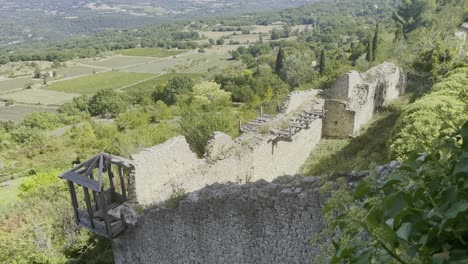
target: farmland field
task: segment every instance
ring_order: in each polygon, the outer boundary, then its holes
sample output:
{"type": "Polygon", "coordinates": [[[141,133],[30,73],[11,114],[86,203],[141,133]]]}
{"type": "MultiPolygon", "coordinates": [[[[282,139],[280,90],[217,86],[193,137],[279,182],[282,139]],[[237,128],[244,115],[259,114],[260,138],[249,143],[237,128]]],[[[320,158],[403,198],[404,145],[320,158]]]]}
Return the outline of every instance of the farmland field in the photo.
{"type": "Polygon", "coordinates": [[[231,56],[228,54],[223,55],[221,54],[212,54],[208,55],[196,54],[191,55],[184,57],[192,60],[190,64],[185,65],[181,65],[176,69],[180,72],[191,73],[207,73],[210,68],[214,68],[221,69],[235,62],[236,61],[230,60],[231,56]]]}
{"type": "Polygon", "coordinates": [[[24,88],[25,88],[25,85],[30,84],[39,83],[40,81],[36,79],[30,78],[32,77],[21,77],[23,78],[18,78],[0,81],[0,92],[5,92],[17,89],[24,88]]]}
{"type": "Polygon", "coordinates": [[[114,89],[118,89],[123,87],[146,79],[156,75],[145,73],[132,73],[117,71],[111,71],[103,73],[76,78],[76,79],[53,83],[53,84],[45,86],[44,89],[54,91],[58,91],[71,93],[90,94],[94,93],[98,90],[108,88],[114,89]]]}
{"type": "Polygon", "coordinates": [[[170,58],[146,64],[128,68],[124,69],[123,71],[127,72],[142,73],[161,73],[165,71],[167,71],[179,64],[183,63],[187,61],[186,56],[182,57],[174,58],[170,58]]]}
{"type": "Polygon", "coordinates": [[[171,79],[175,77],[189,77],[195,80],[196,81],[202,79],[204,75],[200,74],[184,73],[169,73],[157,77],[147,81],[139,83],[124,89],[125,91],[136,90],[149,90],[154,88],[155,86],[160,85],[164,85],[171,79]]]}
{"type": "Polygon", "coordinates": [[[135,65],[142,64],[154,61],[158,60],[156,59],[158,58],[132,56],[114,56],[109,58],[100,60],[84,60],[78,61],[82,64],[84,64],[92,66],[103,67],[109,69],[116,69],[134,66],[135,65]]]}
{"type": "Polygon", "coordinates": [[[187,51],[188,50],[171,50],[159,48],[134,48],[132,49],[125,49],[116,51],[117,54],[119,54],[127,56],[141,56],[154,57],[161,58],[173,56],[180,54],[187,51]]]}
{"type": "Polygon", "coordinates": [[[93,74],[93,70],[97,73],[102,71],[105,69],[77,65],[75,66],[65,67],[59,68],[55,70],[60,78],[71,78],[75,77],[90,74],[88,75],[93,74]]]}
{"type": "Polygon", "coordinates": [[[11,106],[0,106],[0,120],[6,121],[10,120],[12,121],[19,122],[28,114],[34,112],[56,112],[56,108],[52,108],[30,105],[32,106],[26,105],[13,105],[11,106]]]}
{"type": "Polygon", "coordinates": [[[67,102],[72,100],[75,97],[79,96],[80,94],[69,93],[53,91],[41,89],[26,89],[22,90],[9,93],[0,96],[0,98],[5,99],[11,99],[16,102],[30,104],[56,105],[60,105],[67,102]]]}
{"type": "Polygon", "coordinates": [[[235,32],[236,34],[240,34],[243,32],[239,31],[204,31],[200,31],[198,32],[200,36],[204,36],[207,38],[211,38],[215,40],[216,40],[222,37],[231,35],[235,32]]]}

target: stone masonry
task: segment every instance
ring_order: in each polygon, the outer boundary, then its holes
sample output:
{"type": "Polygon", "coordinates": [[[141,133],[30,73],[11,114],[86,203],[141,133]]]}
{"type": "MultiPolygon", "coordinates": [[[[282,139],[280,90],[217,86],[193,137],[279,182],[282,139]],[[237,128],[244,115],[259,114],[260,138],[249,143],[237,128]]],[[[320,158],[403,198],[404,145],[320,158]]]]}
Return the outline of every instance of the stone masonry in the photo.
{"type": "Polygon", "coordinates": [[[401,69],[390,63],[383,63],[362,74],[353,71],[340,78],[332,88],[322,93],[322,99],[318,90],[294,92],[288,96],[280,114],[274,116],[264,115],[242,126],[244,133],[236,139],[219,132],[215,133],[209,142],[205,156],[199,159],[182,136],[175,137],[162,144],[144,150],[132,156],[134,167],[129,180],[129,196],[131,201],[123,204],[115,215],[124,214],[129,227],[113,241],[115,259],[117,264],[124,263],[310,263],[318,251],[317,247],[309,244],[309,239],[322,229],[321,209],[324,199],[319,190],[318,177],[282,176],[299,174],[302,166],[322,136],[345,137],[357,135],[362,125],[369,121],[379,108],[385,106],[404,91],[405,75],[401,69]],[[165,201],[173,195],[175,190],[184,190],[188,195],[182,199],[176,208],[165,208],[165,201]],[[138,213],[136,207],[145,210],[138,213]]]}

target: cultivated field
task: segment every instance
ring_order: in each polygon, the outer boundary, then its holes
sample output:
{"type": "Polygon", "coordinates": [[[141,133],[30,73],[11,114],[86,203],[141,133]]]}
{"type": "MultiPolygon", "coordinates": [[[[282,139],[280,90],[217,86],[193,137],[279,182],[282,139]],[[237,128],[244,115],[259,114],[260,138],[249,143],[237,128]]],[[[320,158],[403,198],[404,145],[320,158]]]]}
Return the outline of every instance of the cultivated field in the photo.
{"type": "Polygon", "coordinates": [[[0,120],[5,121],[6,121],[10,120],[15,122],[19,122],[28,114],[34,112],[56,112],[55,108],[36,106],[30,105],[32,106],[26,105],[14,105],[10,106],[0,106],[0,120]]]}
{"type": "Polygon", "coordinates": [[[201,37],[203,37],[203,36],[209,39],[211,38],[212,39],[216,40],[222,37],[231,35],[235,32],[237,33],[235,34],[242,34],[242,32],[241,31],[225,31],[221,32],[215,31],[200,31],[198,32],[201,37]]]}
{"type": "Polygon", "coordinates": [[[170,50],[159,48],[135,48],[131,49],[126,49],[115,51],[115,53],[127,56],[139,56],[154,57],[161,58],[173,56],[180,54],[187,51],[188,50],[170,50]]]}
{"type": "Polygon", "coordinates": [[[39,89],[26,89],[18,91],[1,95],[0,94],[0,98],[5,99],[11,99],[19,103],[31,104],[54,105],[61,105],[71,100],[75,97],[81,95],[77,93],[69,93],[39,89]]]}
{"type": "Polygon", "coordinates": [[[80,60],[79,62],[82,64],[99,67],[102,67],[108,69],[117,69],[122,68],[129,67],[140,64],[148,63],[156,60],[156,58],[149,57],[129,56],[112,56],[112,57],[104,59],[98,60],[80,60]]]}
{"type": "Polygon", "coordinates": [[[18,89],[25,88],[26,85],[31,84],[38,83],[41,81],[30,77],[20,77],[22,78],[9,79],[0,81],[0,93],[18,89]]]}
{"type": "Polygon", "coordinates": [[[228,66],[236,61],[230,60],[231,56],[228,54],[210,54],[206,55],[202,54],[193,54],[191,55],[184,57],[191,60],[188,63],[183,65],[179,65],[176,69],[178,72],[193,73],[207,73],[210,69],[215,68],[219,70],[228,66]]]}
{"type": "Polygon", "coordinates": [[[71,93],[88,94],[93,94],[98,90],[108,88],[115,89],[119,89],[137,82],[138,82],[152,77],[156,75],[145,73],[133,73],[118,71],[109,71],[109,72],[81,77],[75,79],[58,82],[46,86],[42,89],[71,93]]]}
{"type": "Polygon", "coordinates": [[[125,91],[138,90],[150,90],[154,88],[155,86],[160,85],[165,85],[171,79],[175,77],[189,77],[195,80],[196,81],[200,80],[204,78],[204,74],[179,73],[167,73],[169,74],[164,74],[154,78],[128,87],[124,89],[125,91]]]}
{"type": "Polygon", "coordinates": [[[104,71],[104,69],[87,66],[83,66],[77,65],[75,66],[65,67],[59,68],[55,70],[60,78],[71,78],[84,75],[90,75],[94,72],[98,73],[99,72],[104,71]]]}
{"type": "Polygon", "coordinates": [[[122,71],[128,72],[141,73],[161,73],[167,71],[168,71],[177,65],[186,62],[187,60],[186,56],[182,56],[184,57],[170,58],[153,62],[133,67],[123,69],[122,71]]]}

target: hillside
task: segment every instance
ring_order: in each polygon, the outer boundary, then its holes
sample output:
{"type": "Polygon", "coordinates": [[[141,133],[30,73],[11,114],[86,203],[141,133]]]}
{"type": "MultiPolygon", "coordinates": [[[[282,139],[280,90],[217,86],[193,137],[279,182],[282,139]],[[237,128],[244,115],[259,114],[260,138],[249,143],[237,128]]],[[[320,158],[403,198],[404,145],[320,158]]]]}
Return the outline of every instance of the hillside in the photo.
{"type": "MultiPolygon", "coordinates": [[[[123,8],[125,1],[101,1],[99,6],[86,2],[38,1],[38,8],[28,8],[23,1],[7,2],[8,13],[23,11],[27,14],[62,8],[55,23],[75,12],[91,17],[132,19],[141,25],[133,28],[105,30],[85,36],[69,36],[57,41],[8,46],[0,49],[0,206],[0,263],[113,263],[120,260],[151,263],[157,248],[168,262],[179,254],[186,261],[214,263],[261,261],[262,253],[282,261],[314,258],[317,263],[397,263],[465,261],[467,234],[466,160],[467,66],[466,40],[462,23],[468,21],[467,1],[401,1],[398,5],[390,1],[343,0],[316,2],[287,10],[209,17],[200,15],[196,9],[234,12],[233,1],[161,1],[164,10],[185,10],[183,14],[172,11],[162,16],[174,18],[193,16],[190,20],[144,26],[143,18],[153,23],[159,16],[116,13],[115,7],[123,8]],[[82,185],[75,185],[77,210],[71,207],[70,197],[74,193],[64,180],[77,176],[82,185]],[[151,242],[141,246],[131,240],[143,236],[151,242]]],[[[1,24],[5,29],[20,32],[23,25],[32,25],[26,16],[23,24],[1,24]]],[[[245,1],[252,10],[264,1],[245,1]]],[[[296,1],[279,1],[278,6],[303,3],[296,1]]]]}

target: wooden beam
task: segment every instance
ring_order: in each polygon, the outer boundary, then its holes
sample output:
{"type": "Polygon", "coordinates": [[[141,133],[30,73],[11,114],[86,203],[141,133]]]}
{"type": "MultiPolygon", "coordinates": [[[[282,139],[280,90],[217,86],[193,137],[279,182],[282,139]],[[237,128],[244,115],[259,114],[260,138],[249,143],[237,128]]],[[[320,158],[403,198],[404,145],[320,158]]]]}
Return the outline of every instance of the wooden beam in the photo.
{"type": "Polygon", "coordinates": [[[107,205],[105,199],[105,193],[100,193],[99,196],[101,204],[100,207],[102,208],[103,214],[102,212],[102,217],[104,220],[107,232],[107,234],[111,234],[112,230],[110,224],[110,219],[107,210],[107,205]]]}
{"type": "Polygon", "coordinates": [[[93,228],[95,228],[93,217],[93,211],[90,199],[89,190],[85,187],[83,187],[85,199],[87,209],[91,226],[93,228]]]}
{"type": "Polygon", "coordinates": [[[102,185],[102,176],[104,165],[104,160],[102,152],[100,155],[99,153],[99,166],[98,170],[99,168],[98,175],[98,189],[99,189],[98,191],[99,193],[102,185]]]}
{"type": "Polygon", "coordinates": [[[78,212],[78,203],[77,201],[75,189],[73,183],[69,181],[67,181],[70,194],[71,198],[72,206],[74,211],[75,217],[76,222],[79,222],[80,220],[78,212]]]}
{"type": "Polygon", "coordinates": [[[62,175],[62,178],[73,183],[75,183],[81,186],[83,186],[89,189],[91,189],[97,192],[100,192],[100,190],[98,182],[92,179],[82,175],[76,173],[72,171],[68,171],[62,175]]]}
{"type": "Polygon", "coordinates": [[[125,180],[123,172],[123,168],[121,167],[119,167],[118,170],[118,172],[120,180],[121,187],[123,198],[126,202],[127,200],[127,196],[126,191],[125,180]]]}

